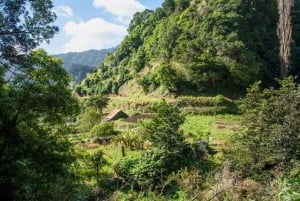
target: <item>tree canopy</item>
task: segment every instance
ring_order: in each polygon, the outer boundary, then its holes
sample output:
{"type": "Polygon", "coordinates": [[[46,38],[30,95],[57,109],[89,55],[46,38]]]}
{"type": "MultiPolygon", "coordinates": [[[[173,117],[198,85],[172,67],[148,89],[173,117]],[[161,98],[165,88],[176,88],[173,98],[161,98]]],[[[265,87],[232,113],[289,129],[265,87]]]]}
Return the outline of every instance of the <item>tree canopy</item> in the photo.
{"type": "Polygon", "coordinates": [[[43,1],[37,0],[23,0],[19,1],[3,0],[0,4],[1,8],[0,13],[0,126],[0,182],[1,200],[54,200],[55,196],[67,198],[70,194],[64,188],[66,184],[72,182],[70,168],[75,159],[72,151],[72,147],[65,135],[70,132],[69,123],[78,110],[78,102],[73,96],[69,87],[71,79],[68,74],[62,67],[62,60],[51,57],[43,50],[31,51],[43,42],[47,42],[58,31],[57,27],[52,25],[56,17],[52,9],[53,5],[50,0],[43,1]]]}
{"type": "Polygon", "coordinates": [[[58,31],[58,27],[50,24],[56,20],[56,15],[52,9],[53,5],[51,0],[39,1],[41,0],[24,0],[16,1],[6,0],[2,0],[0,3],[0,7],[3,8],[0,12],[0,43],[1,63],[8,62],[15,62],[16,60],[15,56],[16,56],[20,53],[25,53],[33,49],[43,42],[49,42],[49,39],[58,31]]]}

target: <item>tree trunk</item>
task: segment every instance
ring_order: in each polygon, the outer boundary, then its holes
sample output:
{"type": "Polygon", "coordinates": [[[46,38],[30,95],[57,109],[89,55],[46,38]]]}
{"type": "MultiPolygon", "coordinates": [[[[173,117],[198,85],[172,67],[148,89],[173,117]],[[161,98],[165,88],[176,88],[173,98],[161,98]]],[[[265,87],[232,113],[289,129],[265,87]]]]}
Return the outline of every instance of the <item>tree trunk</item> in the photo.
{"type": "Polygon", "coordinates": [[[280,60],[280,74],[281,78],[287,76],[289,67],[290,67],[291,61],[290,56],[291,58],[291,53],[292,33],[291,12],[293,4],[293,0],[277,0],[278,2],[278,8],[279,20],[277,28],[277,33],[280,45],[280,54],[279,52],[280,60]]]}

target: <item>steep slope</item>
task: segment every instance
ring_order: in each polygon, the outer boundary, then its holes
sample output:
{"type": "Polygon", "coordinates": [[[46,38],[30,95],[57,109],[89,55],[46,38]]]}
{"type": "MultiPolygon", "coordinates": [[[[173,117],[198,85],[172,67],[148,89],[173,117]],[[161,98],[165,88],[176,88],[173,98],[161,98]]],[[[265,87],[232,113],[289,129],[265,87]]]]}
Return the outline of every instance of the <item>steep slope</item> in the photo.
{"type": "Polygon", "coordinates": [[[80,52],[72,52],[61,54],[54,55],[54,57],[61,58],[63,59],[64,63],[63,62],[63,67],[70,73],[74,81],[77,83],[81,82],[86,76],[86,74],[90,72],[100,65],[103,60],[108,54],[112,53],[117,49],[115,48],[108,48],[110,49],[96,50],[91,50],[80,52]]]}
{"type": "MultiPolygon", "coordinates": [[[[247,87],[256,80],[263,80],[265,84],[270,84],[274,77],[279,76],[278,41],[276,31],[278,17],[276,3],[275,1],[250,0],[246,1],[235,0],[231,1],[223,0],[165,0],[162,6],[154,11],[148,10],[135,14],[128,28],[128,34],[119,46],[115,53],[108,56],[96,71],[88,75],[86,79],[75,88],[78,94],[83,95],[97,93],[119,93],[120,87],[124,88],[129,81],[133,80],[142,87],[145,93],[149,93],[157,89],[164,92],[181,93],[223,93],[230,96],[235,96],[244,92],[247,87]]],[[[293,63],[291,67],[291,72],[297,72],[297,67],[300,63],[296,56],[299,52],[300,43],[299,39],[299,20],[294,20],[295,32],[293,33],[296,37],[293,44],[293,63]]],[[[294,9],[293,19],[299,19],[299,12],[295,11],[300,7],[296,1],[294,9]]]]}

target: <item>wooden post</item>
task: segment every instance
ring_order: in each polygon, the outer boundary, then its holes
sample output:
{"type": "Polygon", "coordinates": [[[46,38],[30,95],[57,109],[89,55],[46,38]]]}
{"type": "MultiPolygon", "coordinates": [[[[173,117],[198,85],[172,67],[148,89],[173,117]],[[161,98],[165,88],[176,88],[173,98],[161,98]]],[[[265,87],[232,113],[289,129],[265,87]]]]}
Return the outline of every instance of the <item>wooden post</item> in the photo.
{"type": "Polygon", "coordinates": [[[122,157],[125,157],[126,156],[125,149],[124,145],[121,145],[121,146],[122,157]]]}

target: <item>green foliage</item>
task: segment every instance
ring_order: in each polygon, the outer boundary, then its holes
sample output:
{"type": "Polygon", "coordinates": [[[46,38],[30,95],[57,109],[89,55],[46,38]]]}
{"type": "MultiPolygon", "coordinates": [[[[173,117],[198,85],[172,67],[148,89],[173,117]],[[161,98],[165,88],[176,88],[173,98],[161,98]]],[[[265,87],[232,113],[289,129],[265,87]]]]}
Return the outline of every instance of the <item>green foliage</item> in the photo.
{"type": "Polygon", "coordinates": [[[143,148],[144,137],[140,135],[136,129],[130,129],[126,131],[123,131],[118,135],[114,138],[115,142],[118,142],[122,144],[125,148],[129,148],[130,150],[141,149],[143,148]]]}
{"type": "Polygon", "coordinates": [[[299,158],[300,149],[299,120],[299,106],[300,102],[299,95],[299,86],[293,82],[293,78],[290,78],[280,81],[280,88],[278,89],[271,88],[261,91],[259,88],[259,83],[257,83],[249,89],[246,98],[241,107],[243,114],[243,130],[240,141],[242,143],[240,153],[244,153],[247,152],[253,167],[257,170],[263,169],[270,165],[276,166],[277,164],[288,165],[292,159],[298,160],[299,158]]]}
{"type": "Polygon", "coordinates": [[[169,199],[166,197],[162,195],[158,195],[157,193],[153,192],[147,192],[149,193],[141,192],[137,192],[132,190],[128,192],[117,191],[114,196],[113,199],[116,199],[122,201],[134,200],[145,201],[154,201],[152,200],[161,201],[172,201],[175,199],[169,199]]]}
{"type": "MultiPolygon", "coordinates": [[[[101,122],[103,113],[102,112],[103,109],[108,105],[108,101],[109,101],[108,97],[101,95],[93,95],[84,101],[82,107],[82,112],[79,116],[78,124],[79,129],[81,132],[85,132],[90,131],[93,127],[101,122]]],[[[98,129],[94,128],[96,129],[95,131],[98,129]]]]}
{"type": "Polygon", "coordinates": [[[140,157],[130,157],[124,158],[117,163],[114,168],[116,173],[127,181],[129,181],[133,187],[142,190],[146,189],[151,190],[157,190],[162,188],[165,180],[170,173],[177,170],[181,166],[186,149],[186,144],[182,134],[178,130],[180,125],[183,123],[184,119],[176,108],[169,105],[163,100],[157,107],[157,114],[151,121],[143,123],[143,133],[147,139],[151,142],[151,149],[143,152],[140,157]]]}
{"type": "Polygon", "coordinates": [[[56,18],[51,0],[40,1],[36,0],[26,1],[15,1],[5,0],[0,2],[1,11],[0,16],[0,110],[0,182],[1,200],[53,200],[58,199],[67,200],[74,199],[77,188],[74,184],[74,175],[70,172],[72,164],[75,160],[71,143],[66,139],[66,134],[71,132],[70,121],[78,111],[78,104],[69,90],[70,78],[67,73],[62,67],[62,61],[48,55],[42,50],[31,51],[41,43],[48,42],[59,29],[52,24],[56,18]]]}
{"type": "Polygon", "coordinates": [[[44,41],[49,43],[49,39],[58,31],[58,27],[51,25],[55,20],[56,16],[52,9],[53,5],[51,0],[46,0],[42,2],[37,0],[27,1],[19,1],[13,2],[9,0],[4,0],[0,2],[1,11],[0,18],[0,37],[1,65],[7,61],[16,62],[21,62],[22,58],[19,54],[21,52],[27,52],[35,48],[44,41]],[[6,61],[2,60],[5,59],[6,61]]]}
{"type": "Polygon", "coordinates": [[[168,90],[173,92],[177,91],[177,87],[178,81],[176,72],[169,63],[164,63],[156,67],[154,71],[149,72],[140,78],[139,83],[143,88],[143,92],[147,93],[156,89],[160,86],[162,86],[168,90]]]}
{"type": "Polygon", "coordinates": [[[160,42],[160,53],[163,58],[168,61],[169,60],[172,58],[173,49],[175,48],[177,39],[179,36],[181,32],[181,28],[173,23],[172,22],[171,20],[171,25],[170,26],[170,21],[163,21],[163,29],[160,30],[159,39],[160,39],[159,44],[160,42]]]}
{"type": "Polygon", "coordinates": [[[162,5],[163,10],[168,14],[166,15],[170,15],[175,9],[175,4],[174,0],[165,0],[163,4],[162,5]]]}
{"type": "Polygon", "coordinates": [[[299,201],[300,199],[300,178],[298,177],[299,178],[294,178],[290,180],[286,179],[283,180],[281,190],[279,194],[280,198],[281,201],[299,201]]]}
{"type": "MultiPolygon", "coordinates": [[[[194,75],[194,81],[198,86],[207,87],[208,84],[214,88],[226,88],[234,91],[238,88],[242,89],[248,86],[249,83],[253,82],[253,78],[260,76],[260,72],[262,68],[262,62],[259,55],[251,46],[247,46],[249,39],[256,37],[255,35],[247,36],[251,33],[246,31],[254,28],[249,22],[245,20],[245,16],[250,14],[245,10],[243,2],[233,1],[230,2],[222,0],[211,2],[204,6],[206,12],[204,12],[199,28],[201,31],[196,39],[201,41],[204,48],[202,49],[200,57],[196,58],[191,68],[194,75]]],[[[247,5],[249,10],[254,6],[247,5]]]]}
{"type": "Polygon", "coordinates": [[[72,77],[73,82],[78,83],[79,83],[86,77],[87,73],[88,73],[95,69],[95,67],[91,66],[89,66],[81,64],[76,64],[72,63],[68,70],[68,71],[72,77]]]}
{"type": "Polygon", "coordinates": [[[77,100],[73,97],[69,88],[70,78],[67,73],[62,67],[62,61],[48,55],[42,50],[37,50],[30,53],[26,58],[26,62],[21,66],[22,70],[18,72],[8,80],[1,74],[0,97],[0,164],[6,164],[0,167],[0,186],[1,192],[6,192],[1,195],[4,200],[23,200],[30,199],[34,197],[44,199],[51,199],[55,197],[55,188],[61,185],[61,190],[73,182],[69,171],[75,159],[72,150],[72,146],[65,135],[72,132],[70,126],[66,123],[79,111],[77,100]]]}
{"type": "Polygon", "coordinates": [[[107,164],[107,162],[104,157],[104,152],[101,150],[98,151],[94,153],[90,156],[90,162],[89,160],[90,166],[94,171],[95,173],[96,181],[99,182],[100,180],[100,172],[103,166],[107,164]]]}
{"type": "Polygon", "coordinates": [[[178,107],[184,107],[189,106],[193,107],[208,106],[216,106],[217,104],[217,98],[215,97],[210,97],[198,96],[200,97],[192,96],[179,96],[174,102],[174,104],[178,107]]]}
{"type": "Polygon", "coordinates": [[[218,115],[187,115],[184,124],[182,124],[180,128],[183,132],[185,134],[186,138],[190,138],[193,140],[197,139],[201,139],[209,141],[209,137],[213,138],[214,139],[219,139],[223,141],[228,141],[235,132],[234,131],[239,127],[239,123],[241,119],[241,117],[237,115],[220,114],[218,115]]]}
{"type": "Polygon", "coordinates": [[[299,19],[300,13],[300,1],[294,1],[294,3],[292,11],[292,34],[292,38],[293,40],[291,53],[292,53],[291,57],[292,61],[292,67],[290,70],[290,74],[295,75],[299,75],[299,71],[300,69],[298,64],[300,61],[299,57],[296,55],[299,55],[300,53],[300,37],[298,33],[299,33],[300,29],[300,17],[299,19]]]}
{"type": "Polygon", "coordinates": [[[141,190],[158,190],[162,187],[161,185],[166,178],[166,176],[172,172],[172,171],[177,169],[179,165],[176,161],[178,159],[174,154],[167,150],[159,148],[153,148],[142,153],[141,158],[124,158],[118,163],[116,167],[120,172],[117,172],[118,174],[131,182],[132,186],[141,190]]]}
{"type": "Polygon", "coordinates": [[[102,62],[105,57],[112,53],[117,49],[115,48],[108,48],[110,49],[96,50],[91,50],[80,52],[72,52],[61,54],[55,55],[53,56],[59,58],[63,59],[63,67],[67,70],[69,71],[72,67],[73,64],[81,65],[85,66],[89,66],[94,68],[98,66],[102,62]]]}
{"type": "Polygon", "coordinates": [[[93,127],[101,122],[102,118],[102,114],[97,112],[97,110],[96,109],[92,107],[89,107],[84,110],[84,111],[79,117],[79,131],[82,132],[86,132],[90,131],[93,127]]]}
{"type": "Polygon", "coordinates": [[[129,66],[133,67],[135,72],[139,72],[142,68],[143,69],[146,63],[146,56],[145,51],[141,48],[139,48],[137,54],[135,54],[135,55],[130,62],[129,66]]]}
{"type": "Polygon", "coordinates": [[[159,80],[160,85],[164,86],[166,88],[171,91],[176,91],[177,89],[177,85],[178,79],[175,71],[170,64],[164,63],[157,67],[156,71],[157,77],[156,75],[158,82],[159,80]]]}
{"type": "MultiPolygon", "coordinates": [[[[130,80],[138,79],[145,92],[149,93],[161,86],[174,93],[201,93],[224,94],[230,97],[236,97],[245,93],[248,86],[258,80],[264,80],[264,85],[274,84],[273,77],[279,76],[278,44],[276,30],[278,20],[276,2],[268,1],[263,4],[259,1],[253,0],[247,2],[218,0],[209,2],[203,1],[173,0],[168,0],[163,3],[162,7],[152,11],[148,10],[135,14],[128,29],[129,33],[123,40],[115,53],[108,56],[95,72],[91,73],[75,90],[81,95],[100,93],[118,93],[120,87],[130,80]]],[[[297,67],[299,62],[297,55],[298,50],[299,14],[297,10],[299,2],[295,2],[295,9],[293,13],[293,35],[295,39],[293,46],[294,52],[291,73],[295,75],[299,71],[297,67]]]]}
{"type": "Polygon", "coordinates": [[[143,76],[139,81],[139,83],[142,87],[144,92],[147,93],[154,90],[158,87],[159,87],[159,81],[157,79],[156,75],[154,73],[150,72],[149,72],[143,76]]]}
{"type": "Polygon", "coordinates": [[[87,100],[86,105],[87,107],[91,107],[96,109],[97,113],[102,114],[102,110],[108,105],[109,98],[105,96],[101,95],[96,95],[92,96],[87,100]]]}
{"type": "Polygon", "coordinates": [[[203,196],[199,195],[200,191],[201,193],[201,187],[203,190],[203,186],[202,186],[204,182],[203,178],[203,174],[200,169],[194,168],[191,169],[187,168],[183,168],[178,171],[178,172],[170,174],[168,178],[168,183],[176,183],[178,189],[175,194],[176,195],[172,196],[173,200],[177,200],[181,201],[182,200],[203,199],[203,196]]]}
{"type": "Polygon", "coordinates": [[[157,115],[153,117],[152,121],[144,123],[144,134],[149,141],[156,147],[161,148],[166,148],[167,150],[171,150],[181,152],[184,144],[184,139],[182,135],[178,130],[180,126],[184,121],[184,117],[180,113],[178,109],[168,104],[164,101],[163,101],[157,105],[157,115]]]}
{"type": "Polygon", "coordinates": [[[225,101],[225,97],[222,95],[217,95],[216,98],[216,103],[219,104],[223,104],[225,101]]]}
{"type": "Polygon", "coordinates": [[[81,82],[86,76],[89,73],[96,69],[97,65],[98,67],[104,59],[106,57],[110,54],[114,52],[117,48],[108,48],[110,49],[96,50],[91,50],[80,52],[71,52],[63,54],[54,55],[54,57],[60,58],[63,59],[63,67],[69,72],[72,77],[72,80],[77,84],[81,82]]]}
{"type": "Polygon", "coordinates": [[[104,122],[102,123],[97,124],[90,130],[90,134],[93,136],[98,137],[108,137],[114,135],[115,135],[116,131],[115,133],[114,126],[114,122],[104,122]]]}
{"type": "Polygon", "coordinates": [[[238,110],[237,105],[237,103],[223,95],[217,95],[216,97],[194,96],[181,96],[170,102],[171,104],[176,106],[176,107],[180,108],[181,111],[188,114],[220,114],[229,113],[236,114],[238,110]]]}

